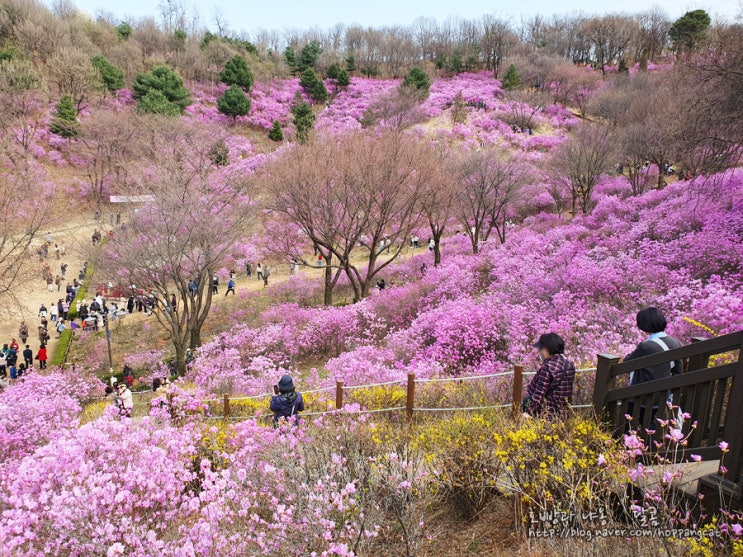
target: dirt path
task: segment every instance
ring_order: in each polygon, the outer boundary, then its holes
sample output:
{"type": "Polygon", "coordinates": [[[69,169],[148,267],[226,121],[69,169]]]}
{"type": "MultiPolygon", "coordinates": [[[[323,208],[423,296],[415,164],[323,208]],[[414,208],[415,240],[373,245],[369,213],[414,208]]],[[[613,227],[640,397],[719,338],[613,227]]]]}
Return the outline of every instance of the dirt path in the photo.
{"type": "MultiPolygon", "coordinates": [[[[18,333],[19,324],[24,319],[29,329],[29,337],[28,342],[35,355],[39,345],[37,329],[40,323],[39,310],[42,303],[49,309],[60,299],[65,297],[67,283],[72,284],[73,279],[77,277],[85,258],[85,249],[89,243],[93,230],[97,228],[105,231],[109,228],[95,222],[91,217],[81,216],[73,221],[69,221],[62,226],[42,229],[35,243],[39,245],[47,240],[47,234],[51,234],[52,248],[43,263],[35,253],[28,264],[33,272],[30,280],[15,285],[14,293],[17,303],[9,304],[0,323],[0,343],[9,343],[14,338],[21,343],[18,333]],[[68,266],[66,275],[59,292],[56,285],[52,285],[53,291],[49,291],[42,272],[44,263],[48,263],[53,276],[61,275],[61,265],[65,262],[68,266]],[[55,243],[61,247],[66,243],[66,253],[56,258],[53,249],[55,243]]],[[[46,346],[50,362],[57,347],[56,325],[49,320],[48,330],[51,339],[46,346]]]]}

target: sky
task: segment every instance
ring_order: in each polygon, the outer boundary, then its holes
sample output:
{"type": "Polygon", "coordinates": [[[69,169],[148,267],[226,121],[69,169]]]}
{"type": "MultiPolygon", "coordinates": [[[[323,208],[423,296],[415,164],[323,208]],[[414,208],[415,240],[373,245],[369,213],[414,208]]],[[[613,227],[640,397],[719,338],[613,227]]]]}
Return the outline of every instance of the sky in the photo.
{"type": "MultiPolygon", "coordinates": [[[[460,0],[456,3],[449,0],[356,0],[254,0],[250,1],[222,0],[174,0],[189,6],[197,12],[202,26],[215,29],[214,14],[217,9],[227,22],[229,30],[236,33],[243,31],[250,33],[260,29],[275,30],[316,27],[328,28],[338,23],[378,26],[399,24],[406,25],[421,16],[443,20],[449,17],[476,18],[484,14],[495,14],[518,22],[522,16],[565,14],[580,12],[591,14],[613,11],[634,13],[646,10],[652,5],[662,8],[674,19],[689,9],[705,8],[713,17],[717,15],[732,21],[742,10],[743,0],[701,0],[697,3],[690,0],[622,0],[614,4],[590,0],[521,0],[514,2],[487,0],[460,0]]],[[[159,21],[159,4],[166,0],[127,0],[121,3],[108,0],[73,0],[77,7],[93,15],[103,10],[111,13],[123,20],[132,20],[147,16],[155,17],[159,21]]]]}

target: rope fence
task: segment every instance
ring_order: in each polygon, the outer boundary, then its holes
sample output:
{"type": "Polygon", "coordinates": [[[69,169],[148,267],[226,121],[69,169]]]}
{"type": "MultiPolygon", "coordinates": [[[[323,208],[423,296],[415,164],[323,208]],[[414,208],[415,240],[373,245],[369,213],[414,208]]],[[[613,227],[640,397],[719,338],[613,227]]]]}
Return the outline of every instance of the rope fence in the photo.
{"type": "MultiPolygon", "coordinates": [[[[358,411],[364,414],[405,411],[408,420],[412,420],[415,412],[428,412],[426,413],[472,411],[503,408],[512,408],[514,415],[520,414],[524,391],[523,380],[525,376],[532,376],[536,372],[524,372],[523,366],[515,365],[511,371],[475,376],[444,378],[416,379],[415,374],[409,373],[406,380],[397,380],[361,385],[345,385],[343,381],[337,381],[335,386],[330,386],[303,392],[309,394],[335,391],[335,404],[333,410],[301,413],[304,417],[319,416],[336,413],[344,408],[345,400],[345,394],[357,390],[396,385],[405,386],[405,405],[358,411]],[[416,385],[423,385],[431,383],[459,382],[498,378],[499,377],[513,376],[512,392],[510,402],[490,405],[481,405],[437,407],[416,406],[416,385]]],[[[230,398],[229,395],[224,395],[223,399],[208,399],[203,402],[210,403],[222,402],[222,409],[221,416],[211,416],[211,418],[235,419],[262,418],[272,417],[272,414],[262,414],[251,416],[234,416],[231,412],[230,403],[242,400],[253,400],[272,396],[272,394],[230,398]]],[[[584,368],[576,370],[576,374],[593,372],[597,368],[584,368]]],[[[571,406],[577,409],[591,408],[590,403],[571,406]]]]}

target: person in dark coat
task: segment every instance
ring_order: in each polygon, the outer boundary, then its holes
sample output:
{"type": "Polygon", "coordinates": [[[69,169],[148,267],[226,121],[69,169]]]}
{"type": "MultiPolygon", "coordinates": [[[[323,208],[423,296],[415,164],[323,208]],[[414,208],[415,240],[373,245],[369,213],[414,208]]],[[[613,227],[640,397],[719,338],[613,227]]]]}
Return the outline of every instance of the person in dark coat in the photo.
{"type": "MultiPolygon", "coordinates": [[[[682,343],[674,337],[668,336],[665,332],[667,322],[662,312],[653,306],[639,311],[636,318],[638,328],[649,336],[644,341],[640,342],[634,351],[625,357],[623,361],[629,361],[681,347],[682,343]]],[[[631,385],[635,385],[649,381],[665,378],[683,373],[683,362],[679,360],[641,369],[634,372],[631,379],[631,385]]]]}
{"type": "MultiPolygon", "coordinates": [[[[667,326],[666,318],[660,310],[654,307],[648,307],[637,313],[636,322],[639,329],[648,336],[644,341],[640,342],[634,351],[625,357],[625,362],[656,354],[681,347],[682,343],[678,340],[666,334],[665,330],[667,326]]],[[[683,363],[680,359],[636,370],[630,376],[630,385],[636,385],[650,381],[666,378],[683,373],[683,363]]],[[[645,417],[645,408],[643,404],[639,411],[637,426],[644,423],[645,417]]],[[[656,418],[659,407],[654,405],[651,412],[650,420],[651,428],[656,418]]],[[[628,414],[634,415],[635,401],[631,399],[628,403],[627,410],[628,414]]],[[[673,405],[673,399],[669,392],[667,403],[673,405]]],[[[625,428],[629,429],[632,425],[628,423],[625,428]]]]}
{"type": "Polygon", "coordinates": [[[29,368],[33,366],[33,352],[29,345],[27,344],[24,349],[23,354],[24,362],[27,368],[29,368]]]}
{"type": "Polygon", "coordinates": [[[278,426],[281,419],[299,422],[299,413],[305,410],[303,399],[301,394],[296,391],[291,376],[283,375],[274,390],[277,394],[271,398],[270,409],[274,414],[274,425],[278,426]]]}

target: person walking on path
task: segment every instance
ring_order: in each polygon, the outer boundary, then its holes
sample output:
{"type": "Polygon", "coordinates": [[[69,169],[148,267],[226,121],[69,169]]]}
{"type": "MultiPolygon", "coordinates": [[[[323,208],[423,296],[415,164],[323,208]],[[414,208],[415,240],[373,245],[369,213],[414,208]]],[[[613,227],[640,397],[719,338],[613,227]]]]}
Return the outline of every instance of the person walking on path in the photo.
{"type": "Polygon", "coordinates": [[[544,415],[553,416],[565,416],[572,402],[575,372],[575,365],[564,356],[565,344],[563,339],[555,333],[542,334],[534,347],[538,349],[543,361],[527,388],[527,395],[522,404],[522,408],[527,415],[536,416],[544,415]]]}
{"type": "Polygon", "coordinates": [[[264,289],[268,286],[269,281],[269,277],[271,272],[270,267],[266,265],[263,270],[264,289]]]}
{"type": "Polygon", "coordinates": [[[29,334],[28,327],[25,322],[26,321],[22,321],[19,327],[19,336],[21,340],[22,343],[25,344],[28,338],[29,334]]]}
{"type": "Polygon", "coordinates": [[[261,263],[258,263],[257,266],[257,270],[256,272],[258,281],[259,280],[263,280],[263,269],[261,263]]]}
{"type": "Polygon", "coordinates": [[[45,344],[41,344],[38,351],[36,358],[39,362],[39,369],[46,369],[47,365],[47,352],[45,344]]]}
{"type": "Polygon", "coordinates": [[[236,294],[235,289],[235,282],[234,278],[231,278],[228,282],[228,287],[226,292],[225,294],[225,298],[231,292],[233,293],[233,297],[236,294]]]}

